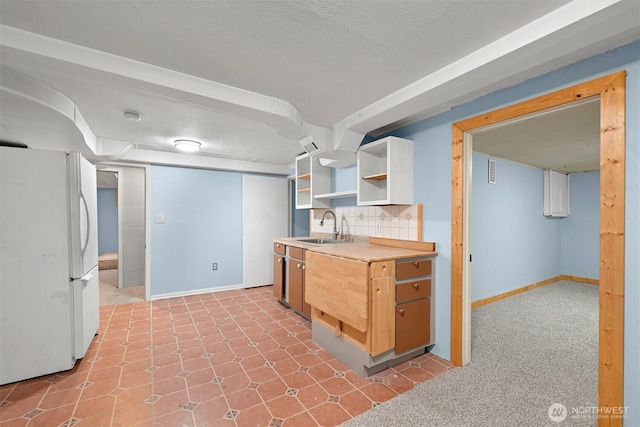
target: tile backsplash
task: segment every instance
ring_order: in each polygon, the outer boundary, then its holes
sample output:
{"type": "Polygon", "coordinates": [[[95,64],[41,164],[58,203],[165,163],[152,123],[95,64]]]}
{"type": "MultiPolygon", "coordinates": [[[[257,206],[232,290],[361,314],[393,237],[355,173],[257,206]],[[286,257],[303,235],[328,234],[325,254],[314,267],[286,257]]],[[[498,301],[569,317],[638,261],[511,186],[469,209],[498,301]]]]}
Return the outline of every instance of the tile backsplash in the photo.
{"type": "MultiPolygon", "coordinates": [[[[371,236],[410,240],[420,240],[418,235],[419,211],[418,205],[390,205],[383,206],[339,207],[331,210],[336,214],[339,232],[352,238],[356,236],[371,236]]],[[[312,209],[310,233],[331,234],[333,227],[333,217],[327,217],[323,227],[319,224],[326,209],[312,209]]]]}

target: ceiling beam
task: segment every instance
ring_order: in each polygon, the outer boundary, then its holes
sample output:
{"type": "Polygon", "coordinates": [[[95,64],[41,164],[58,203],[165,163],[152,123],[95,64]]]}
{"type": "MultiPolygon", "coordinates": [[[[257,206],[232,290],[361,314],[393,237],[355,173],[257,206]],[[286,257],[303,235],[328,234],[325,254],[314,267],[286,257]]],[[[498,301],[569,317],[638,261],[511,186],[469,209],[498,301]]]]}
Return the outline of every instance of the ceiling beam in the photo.
{"type": "Polygon", "coordinates": [[[595,47],[603,51],[637,39],[640,32],[640,23],[638,19],[638,5],[635,1],[611,0],[594,2],[577,0],[565,5],[459,60],[369,105],[343,119],[342,127],[357,133],[379,135],[441,113],[455,106],[495,91],[518,83],[593,55],[595,47]]]}

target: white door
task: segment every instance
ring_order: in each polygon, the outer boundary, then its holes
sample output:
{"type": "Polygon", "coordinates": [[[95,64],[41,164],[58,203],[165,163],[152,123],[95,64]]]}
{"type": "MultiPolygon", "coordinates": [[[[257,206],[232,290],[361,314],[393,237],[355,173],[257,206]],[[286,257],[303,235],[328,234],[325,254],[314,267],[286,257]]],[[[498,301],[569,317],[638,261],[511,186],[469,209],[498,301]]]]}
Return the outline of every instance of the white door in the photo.
{"type": "Polygon", "coordinates": [[[119,286],[123,287],[141,285],[145,284],[145,177],[146,173],[144,168],[122,167],[119,174],[118,186],[119,210],[119,286]]]}
{"type": "Polygon", "coordinates": [[[286,178],[280,178],[249,175],[244,175],[243,180],[243,286],[250,287],[273,284],[273,238],[280,237],[286,237],[288,233],[288,187],[286,178]]]}

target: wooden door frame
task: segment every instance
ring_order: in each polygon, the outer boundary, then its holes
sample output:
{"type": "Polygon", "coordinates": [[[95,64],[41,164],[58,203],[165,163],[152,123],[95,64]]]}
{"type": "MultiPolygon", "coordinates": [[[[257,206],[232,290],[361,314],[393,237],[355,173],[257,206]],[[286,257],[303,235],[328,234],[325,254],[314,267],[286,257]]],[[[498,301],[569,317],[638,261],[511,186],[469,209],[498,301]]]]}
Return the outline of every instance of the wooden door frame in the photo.
{"type": "MultiPolygon", "coordinates": [[[[469,153],[465,153],[465,140],[470,132],[492,125],[597,96],[600,100],[600,228],[599,317],[598,408],[623,408],[624,334],[624,271],[625,195],[625,146],[626,70],[615,73],[452,124],[452,178],[451,269],[451,362],[458,367],[470,362],[470,330],[468,326],[470,311],[470,296],[463,279],[467,266],[465,254],[468,250],[465,234],[466,184],[469,173],[466,169],[469,153]]],[[[598,425],[622,425],[622,419],[600,417],[598,425]]]]}

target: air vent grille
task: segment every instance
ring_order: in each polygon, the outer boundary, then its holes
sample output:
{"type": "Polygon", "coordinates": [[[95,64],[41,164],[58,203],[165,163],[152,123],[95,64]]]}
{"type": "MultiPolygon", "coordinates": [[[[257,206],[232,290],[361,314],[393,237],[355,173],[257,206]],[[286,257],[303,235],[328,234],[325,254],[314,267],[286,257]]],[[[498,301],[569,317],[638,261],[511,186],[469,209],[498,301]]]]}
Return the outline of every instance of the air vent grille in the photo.
{"type": "Polygon", "coordinates": [[[308,153],[312,154],[318,151],[319,149],[315,142],[313,141],[311,141],[303,146],[308,153]]]}
{"type": "Polygon", "coordinates": [[[491,184],[496,184],[496,161],[489,158],[488,163],[488,183],[491,184]]]}

